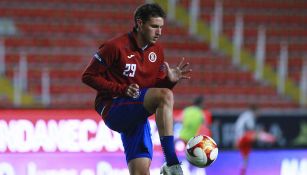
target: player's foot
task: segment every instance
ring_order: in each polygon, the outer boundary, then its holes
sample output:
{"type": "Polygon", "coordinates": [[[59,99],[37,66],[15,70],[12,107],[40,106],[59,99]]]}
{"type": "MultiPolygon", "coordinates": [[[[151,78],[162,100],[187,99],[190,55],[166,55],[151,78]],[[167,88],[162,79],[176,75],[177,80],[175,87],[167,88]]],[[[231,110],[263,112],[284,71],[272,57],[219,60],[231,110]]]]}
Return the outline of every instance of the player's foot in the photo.
{"type": "Polygon", "coordinates": [[[263,132],[259,132],[257,136],[258,140],[269,143],[274,143],[276,140],[275,136],[269,133],[265,132],[261,131],[263,132]]]}
{"type": "Polygon", "coordinates": [[[171,166],[167,166],[167,165],[165,162],[161,168],[160,173],[162,175],[183,175],[183,172],[181,167],[180,164],[176,164],[171,166]]]}

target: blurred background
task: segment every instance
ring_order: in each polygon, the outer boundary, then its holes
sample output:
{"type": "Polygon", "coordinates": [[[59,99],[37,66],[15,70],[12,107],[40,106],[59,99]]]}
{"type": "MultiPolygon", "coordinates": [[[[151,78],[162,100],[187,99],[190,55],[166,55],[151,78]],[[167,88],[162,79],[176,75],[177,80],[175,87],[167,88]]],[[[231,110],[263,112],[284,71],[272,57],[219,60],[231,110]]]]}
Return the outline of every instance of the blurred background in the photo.
{"type": "MultiPolygon", "coordinates": [[[[307,10],[307,0],[139,0],[0,0],[0,175],[83,175],[128,174],[119,136],[115,133],[108,130],[94,110],[94,100],[96,92],[81,82],[81,74],[101,44],[105,41],[119,34],[131,31],[134,24],[133,15],[135,8],[145,2],[158,2],[167,12],[167,20],[163,29],[160,42],[165,48],[165,58],[173,67],[181,57],[185,57],[193,69],[191,81],[182,81],[174,88],[175,100],[175,128],[177,133],[181,125],[181,111],[191,104],[194,98],[200,95],[204,97],[204,113],[210,113],[210,125],[211,135],[217,143],[220,149],[219,156],[216,162],[206,169],[197,169],[189,170],[182,148],[177,148],[187,174],[239,174],[241,159],[239,153],[234,147],[234,124],[239,114],[253,104],[260,108],[260,117],[256,125],[278,138],[274,144],[257,144],[252,153],[247,174],[290,175],[307,175],[307,169],[307,10]]],[[[152,174],[159,174],[159,168],[162,164],[163,159],[153,118],[151,117],[153,138],[155,145],[155,154],[152,167],[152,174]]]]}

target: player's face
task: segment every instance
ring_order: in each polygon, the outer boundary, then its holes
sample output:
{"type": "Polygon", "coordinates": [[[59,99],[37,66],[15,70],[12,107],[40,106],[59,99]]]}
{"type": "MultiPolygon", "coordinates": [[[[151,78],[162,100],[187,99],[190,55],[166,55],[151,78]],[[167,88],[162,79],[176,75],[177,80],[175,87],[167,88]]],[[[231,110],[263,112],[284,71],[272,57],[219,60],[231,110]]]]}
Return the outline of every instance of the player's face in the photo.
{"type": "Polygon", "coordinates": [[[149,20],[144,23],[142,23],[140,32],[141,32],[143,38],[145,43],[156,43],[160,36],[161,36],[162,32],[162,28],[164,24],[164,19],[160,17],[151,17],[149,20]]]}

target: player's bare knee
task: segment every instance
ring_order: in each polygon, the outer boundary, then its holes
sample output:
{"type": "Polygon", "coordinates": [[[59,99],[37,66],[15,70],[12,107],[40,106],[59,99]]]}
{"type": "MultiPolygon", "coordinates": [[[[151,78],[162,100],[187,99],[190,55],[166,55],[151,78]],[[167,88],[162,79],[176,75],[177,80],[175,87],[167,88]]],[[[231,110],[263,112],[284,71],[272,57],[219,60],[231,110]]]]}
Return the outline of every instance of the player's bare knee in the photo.
{"type": "Polygon", "coordinates": [[[165,88],[161,88],[159,92],[160,102],[160,104],[165,105],[173,105],[174,101],[173,92],[169,89],[165,88]]]}

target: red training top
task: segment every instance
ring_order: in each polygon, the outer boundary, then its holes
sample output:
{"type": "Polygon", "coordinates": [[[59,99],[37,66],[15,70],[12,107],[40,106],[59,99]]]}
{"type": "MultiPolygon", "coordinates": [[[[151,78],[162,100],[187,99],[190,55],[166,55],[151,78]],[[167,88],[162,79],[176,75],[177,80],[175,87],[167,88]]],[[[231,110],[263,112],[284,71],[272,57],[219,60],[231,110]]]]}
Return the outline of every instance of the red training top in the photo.
{"type": "Polygon", "coordinates": [[[164,55],[163,50],[159,44],[149,44],[144,50],[137,45],[134,31],[109,40],[101,45],[98,52],[94,56],[82,75],[82,80],[84,83],[97,90],[97,94],[95,102],[95,108],[97,109],[98,105],[102,103],[102,104],[106,105],[103,115],[107,113],[113,97],[125,96],[126,87],[133,83],[139,84],[140,88],[161,87],[172,88],[175,84],[170,82],[166,76],[166,73],[164,72],[165,66],[163,65],[164,61],[164,55]]]}

